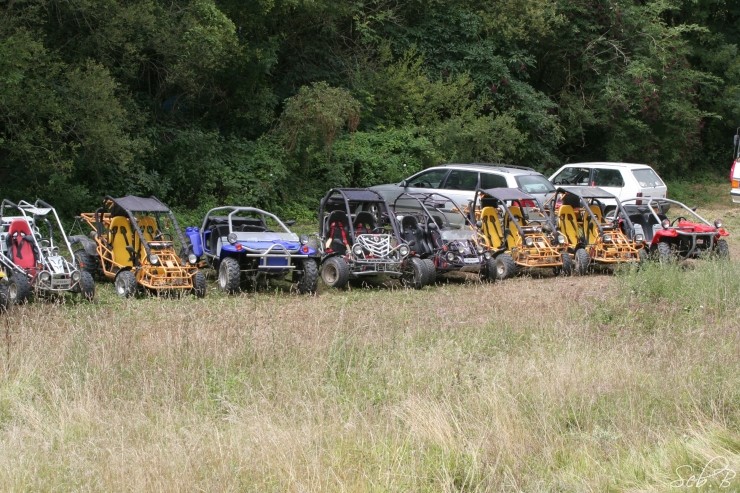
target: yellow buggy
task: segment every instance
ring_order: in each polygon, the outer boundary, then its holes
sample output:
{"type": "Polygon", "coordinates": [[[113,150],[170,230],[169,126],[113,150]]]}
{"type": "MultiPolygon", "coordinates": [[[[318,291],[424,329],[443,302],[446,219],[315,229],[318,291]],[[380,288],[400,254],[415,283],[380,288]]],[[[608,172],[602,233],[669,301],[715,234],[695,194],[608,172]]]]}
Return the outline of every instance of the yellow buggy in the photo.
{"type": "Polygon", "coordinates": [[[72,236],[69,241],[76,246],[75,256],[82,268],[101,277],[114,281],[117,293],[124,297],[130,297],[140,291],[146,291],[158,294],[164,292],[191,293],[198,297],[204,297],[206,292],[206,281],[204,275],[197,267],[197,259],[170,209],[155,197],[139,197],[130,195],[121,198],[105,197],[102,207],[91,213],[82,213],[79,217],[92,228],[91,236],[72,236]]]}

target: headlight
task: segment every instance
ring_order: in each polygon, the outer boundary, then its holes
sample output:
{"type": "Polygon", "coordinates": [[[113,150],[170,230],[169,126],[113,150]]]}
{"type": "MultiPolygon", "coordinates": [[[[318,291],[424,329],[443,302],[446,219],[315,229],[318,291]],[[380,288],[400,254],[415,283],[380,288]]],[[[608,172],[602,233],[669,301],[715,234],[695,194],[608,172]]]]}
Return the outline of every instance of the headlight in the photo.
{"type": "Polygon", "coordinates": [[[148,258],[150,264],[155,265],[156,265],[159,263],[159,259],[157,255],[155,254],[150,254],[148,258]]]}
{"type": "Polygon", "coordinates": [[[304,235],[301,235],[299,239],[301,245],[305,245],[308,244],[309,240],[309,239],[308,235],[304,235]]]}
{"type": "Polygon", "coordinates": [[[237,240],[237,234],[233,232],[228,234],[227,239],[228,242],[233,245],[236,244],[237,240]]]}
{"type": "Polygon", "coordinates": [[[355,256],[361,256],[363,253],[363,249],[361,245],[359,244],[354,244],[352,248],[352,251],[355,256]]]}
{"type": "Polygon", "coordinates": [[[723,224],[722,220],[718,219],[717,218],[714,222],[715,227],[718,228],[722,228],[723,224]]]}
{"type": "Polygon", "coordinates": [[[564,235],[560,234],[557,237],[557,241],[559,245],[563,245],[566,243],[566,239],[564,235]]]}
{"type": "Polygon", "coordinates": [[[492,256],[490,251],[485,251],[483,255],[486,260],[490,259],[492,256]]]}
{"type": "Polygon", "coordinates": [[[606,243],[608,243],[612,242],[612,235],[608,234],[605,234],[603,237],[603,241],[606,243]]]}
{"type": "Polygon", "coordinates": [[[408,255],[409,253],[409,247],[406,245],[402,245],[399,247],[399,251],[400,255],[404,257],[408,255]]]}
{"type": "Polygon", "coordinates": [[[661,225],[664,229],[668,229],[670,226],[670,220],[668,219],[664,219],[663,221],[662,219],[661,225]]]}
{"type": "Polygon", "coordinates": [[[530,237],[526,237],[525,240],[525,245],[528,247],[532,247],[534,244],[534,242],[532,238],[530,237]]]}
{"type": "Polygon", "coordinates": [[[44,282],[46,282],[50,281],[51,277],[51,274],[47,271],[42,271],[39,275],[39,279],[44,282]]]}
{"type": "Polygon", "coordinates": [[[446,255],[446,259],[450,262],[453,262],[455,259],[455,255],[453,252],[449,251],[448,251],[446,255]]]}
{"type": "Polygon", "coordinates": [[[636,234],[635,237],[635,241],[638,242],[643,242],[644,240],[644,235],[642,234],[636,234]]]}
{"type": "Polygon", "coordinates": [[[484,253],[484,249],[483,246],[479,245],[477,247],[477,252],[479,255],[484,253]]]}
{"type": "Polygon", "coordinates": [[[77,282],[80,280],[81,276],[81,274],[79,270],[72,271],[71,278],[73,282],[77,282]]]}
{"type": "Polygon", "coordinates": [[[193,265],[197,263],[197,257],[195,254],[191,253],[188,256],[188,262],[193,265]]]}

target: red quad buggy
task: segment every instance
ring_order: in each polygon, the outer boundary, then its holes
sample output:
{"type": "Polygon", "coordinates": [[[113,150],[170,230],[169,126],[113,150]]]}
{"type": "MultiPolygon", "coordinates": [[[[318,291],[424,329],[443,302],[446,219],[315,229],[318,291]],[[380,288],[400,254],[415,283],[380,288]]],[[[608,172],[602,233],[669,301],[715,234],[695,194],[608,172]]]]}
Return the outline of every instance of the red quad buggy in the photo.
{"type": "Polygon", "coordinates": [[[677,258],[695,258],[705,254],[711,254],[721,258],[729,258],[729,246],[724,238],[730,234],[722,225],[722,221],[718,219],[711,223],[681,202],[662,198],[633,198],[622,202],[633,224],[641,226],[644,232],[645,242],[652,255],[661,261],[670,261],[677,258]]]}

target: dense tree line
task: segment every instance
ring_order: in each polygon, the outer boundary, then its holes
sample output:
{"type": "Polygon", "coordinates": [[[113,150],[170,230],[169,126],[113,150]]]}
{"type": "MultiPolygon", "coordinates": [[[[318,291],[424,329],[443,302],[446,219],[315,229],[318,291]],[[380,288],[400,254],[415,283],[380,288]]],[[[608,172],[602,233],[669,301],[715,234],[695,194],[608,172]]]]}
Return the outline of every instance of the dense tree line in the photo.
{"type": "Polygon", "coordinates": [[[0,0],[0,178],[4,197],[42,197],[70,213],[96,206],[102,194],[154,194],[175,206],[200,210],[212,204],[231,202],[275,207],[292,215],[315,209],[317,197],[331,185],[360,186],[396,180],[422,167],[442,162],[492,161],[528,165],[544,171],[566,162],[595,159],[649,162],[667,177],[698,170],[725,170],[729,164],[730,140],[740,121],[739,2],[732,0],[495,0],[249,0],[0,0]]]}

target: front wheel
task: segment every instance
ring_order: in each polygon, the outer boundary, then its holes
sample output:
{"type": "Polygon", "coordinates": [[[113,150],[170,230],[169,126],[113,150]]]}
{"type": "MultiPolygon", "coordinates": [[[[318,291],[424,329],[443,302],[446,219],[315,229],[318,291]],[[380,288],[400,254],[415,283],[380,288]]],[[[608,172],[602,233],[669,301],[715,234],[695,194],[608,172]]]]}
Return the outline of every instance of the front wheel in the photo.
{"type": "Polygon", "coordinates": [[[134,273],[129,270],[123,270],[118,272],[115,278],[114,283],[117,294],[122,297],[127,298],[132,297],[136,291],[136,279],[134,273]]]}
{"type": "Polygon", "coordinates": [[[575,259],[574,266],[575,270],[578,275],[584,275],[587,273],[590,262],[590,257],[584,248],[578,248],[575,253],[575,259]]]}
{"type": "Polygon", "coordinates": [[[0,313],[5,312],[8,308],[10,304],[10,300],[8,290],[8,285],[3,282],[0,285],[0,313]]]}
{"type": "Polygon", "coordinates": [[[79,292],[85,300],[92,302],[95,296],[95,283],[92,275],[88,271],[81,270],[80,273],[79,287],[79,292]]]}
{"type": "Polygon", "coordinates": [[[326,285],[331,288],[344,288],[347,284],[349,280],[349,266],[343,258],[338,256],[333,256],[324,261],[320,271],[321,278],[326,285]]]}
{"type": "Polygon", "coordinates": [[[658,260],[662,263],[671,263],[675,259],[674,254],[671,247],[669,243],[661,241],[656,245],[655,249],[655,253],[658,260]]]}
{"type": "Polygon", "coordinates": [[[562,266],[555,269],[557,270],[556,274],[568,276],[572,275],[574,270],[574,264],[573,260],[570,255],[566,252],[561,254],[562,266]]]}
{"type": "Polygon", "coordinates": [[[9,302],[12,304],[22,304],[26,302],[30,299],[31,291],[31,286],[27,276],[25,274],[14,271],[9,280],[8,293],[9,302]]]}
{"type": "Polygon", "coordinates": [[[518,269],[516,264],[511,255],[506,253],[502,253],[496,257],[495,262],[495,270],[497,279],[502,280],[512,277],[516,274],[518,269]]]}
{"type": "Polygon", "coordinates": [[[730,255],[729,250],[729,246],[726,240],[722,239],[719,239],[716,244],[715,249],[715,253],[718,258],[723,259],[728,259],[730,255]]]}
{"type": "Polygon", "coordinates": [[[206,294],[206,279],[204,273],[200,271],[196,271],[192,277],[192,281],[193,285],[192,292],[197,298],[204,298],[206,294]]]}
{"type": "Polygon", "coordinates": [[[429,258],[425,258],[427,259],[422,259],[426,270],[426,279],[424,283],[425,285],[436,284],[436,267],[433,260],[429,258]]]}
{"type": "Polygon", "coordinates": [[[407,287],[413,287],[414,289],[418,289],[422,288],[427,277],[427,270],[423,260],[417,257],[411,257],[404,269],[401,278],[402,284],[407,287]]]}
{"type": "Polygon", "coordinates": [[[303,272],[297,283],[297,288],[300,294],[312,294],[316,293],[318,284],[319,271],[317,263],[314,259],[305,259],[303,262],[303,272]]]}
{"type": "Polygon", "coordinates": [[[225,257],[220,263],[218,277],[219,288],[224,291],[230,294],[236,293],[240,287],[241,273],[239,264],[237,260],[230,257],[225,257]]]}
{"type": "Polygon", "coordinates": [[[495,282],[497,276],[496,261],[494,258],[489,258],[484,260],[481,266],[480,275],[481,280],[485,282],[495,282]]]}

